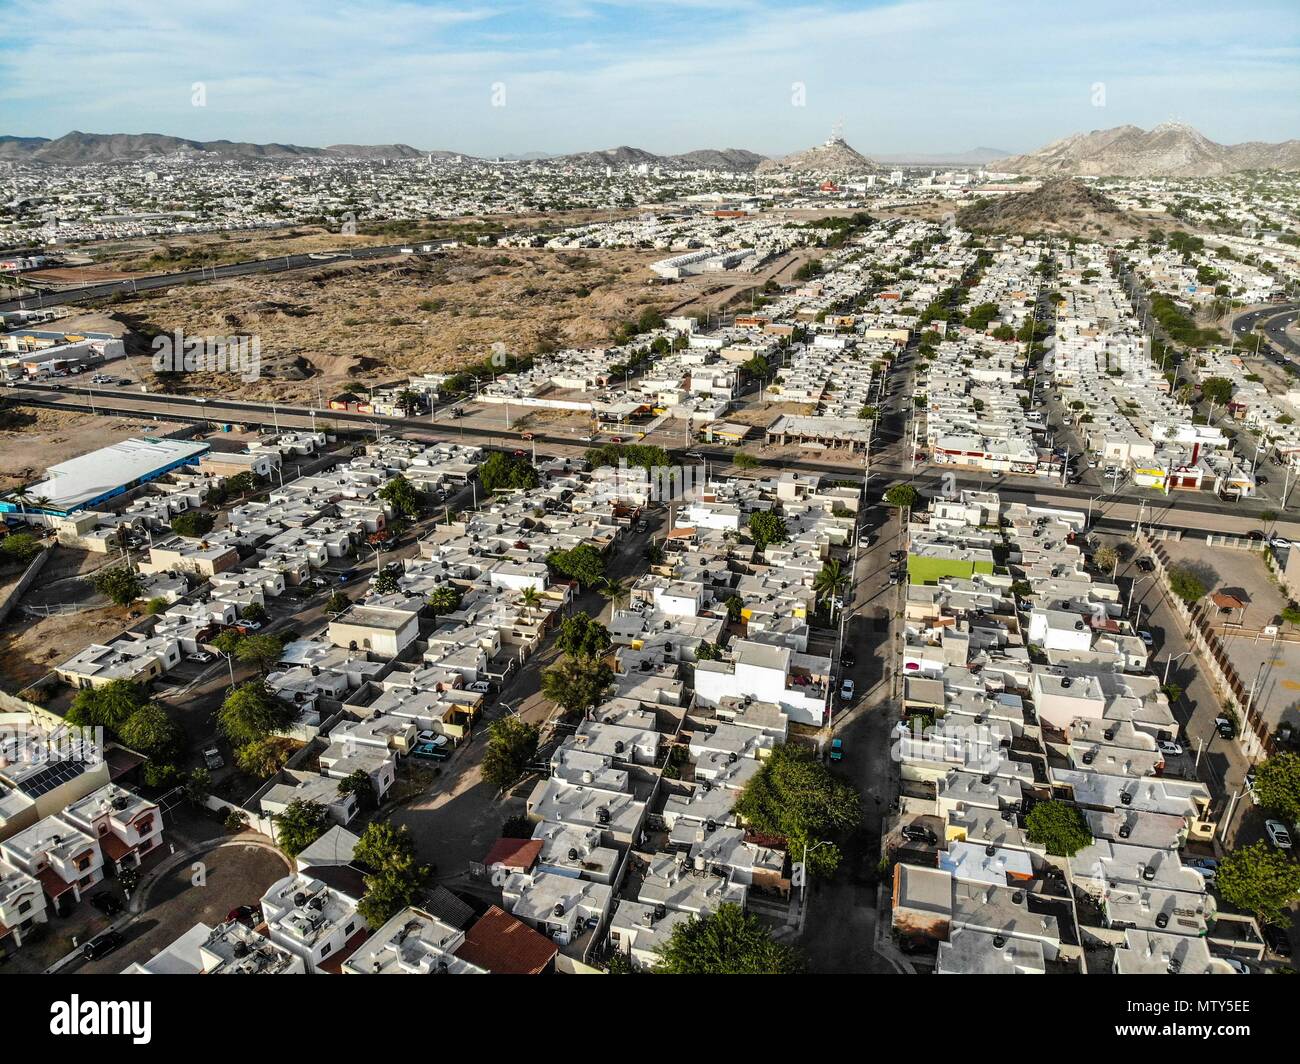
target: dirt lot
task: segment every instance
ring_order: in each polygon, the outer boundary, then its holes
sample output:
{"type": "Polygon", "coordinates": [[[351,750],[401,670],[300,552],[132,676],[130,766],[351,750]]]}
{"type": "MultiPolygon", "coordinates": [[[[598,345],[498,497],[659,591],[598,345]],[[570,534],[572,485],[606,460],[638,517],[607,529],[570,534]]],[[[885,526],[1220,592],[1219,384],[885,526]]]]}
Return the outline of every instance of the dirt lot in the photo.
{"type": "Polygon", "coordinates": [[[39,619],[28,616],[16,609],[0,631],[0,682],[8,691],[16,691],[47,674],[56,665],[93,643],[100,643],[119,634],[129,622],[128,610],[120,607],[108,606],[70,614],[59,614],[39,619]]]}
{"type": "Polygon", "coordinates": [[[99,417],[89,414],[30,407],[17,410],[0,408],[0,491],[6,491],[40,478],[48,467],[87,452],[146,432],[152,435],[169,432],[179,426],[168,422],[120,417],[99,417]]]}
{"type": "Polygon", "coordinates": [[[527,355],[555,348],[609,343],[618,328],[650,306],[665,306],[667,297],[648,283],[654,253],[627,251],[555,251],[463,248],[441,256],[341,263],[284,275],[260,276],[137,296],[104,308],[132,330],[135,351],[149,351],[149,337],[178,328],[193,336],[253,335],[260,340],[261,378],[244,384],[236,373],[172,375],[160,386],[170,391],[218,391],[259,399],[302,400],[404,378],[412,373],[457,369],[489,358],[494,343],[504,343],[508,354],[527,355]]]}

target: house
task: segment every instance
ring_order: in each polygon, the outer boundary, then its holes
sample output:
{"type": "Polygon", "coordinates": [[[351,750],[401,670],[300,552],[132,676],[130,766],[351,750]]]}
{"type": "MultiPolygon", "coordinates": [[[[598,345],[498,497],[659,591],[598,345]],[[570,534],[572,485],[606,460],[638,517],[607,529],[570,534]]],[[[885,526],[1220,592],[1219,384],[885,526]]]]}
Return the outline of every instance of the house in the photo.
{"type": "MultiPolygon", "coordinates": [[[[351,881],[344,887],[331,886],[304,871],[283,877],[271,885],[261,898],[261,909],[269,940],[301,959],[308,974],[336,971],[366,938],[368,932],[366,922],[357,910],[357,904],[364,893],[363,877],[359,873],[343,878],[351,881]]],[[[324,869],[313,869],[319,874],[324,874],[324,869]]]]}
{"type": "Polygon", "coordinates": [[[162,844],[162,816],[156,804],[114,784],[109,784],[68,805],[61,816],[68,824],[97,839],[104,857],[116,871],[139,866],[144,856],[162,844]]]}
{"type": "Polygon", "coordinates": [[[558,952],[556,943],[494,905],[466,931],[465,939],[455,953],[463,961],[495,974],[516,975],[536,975],[552,972],[558,952]]]}
{"type": "Polygon", "coordinates": [[[275,944],[258,931],[235,921],[229,921],[214,928],[200,922],[148,961],[131,963],[122,973],[134,975],[296,975],[305,974],[306,968],[301,957],[275,944]]]}
{"type": "Polygon", "coordinates": [[[466,942],[466,933],[419,908],[407,907],[398,912],[356,949],[341,965],[341,974],[489,974],[488,970],[458,956],[457,952],[466,942]]]}
{"type": "Polygon", "coordinates": [[[56,816],[50,816],[0,843],[0,861],[38,880],[46,897],[57,915],[66,915],[104,875],[103,855],[96,837],[75,827],[56,816]]]}

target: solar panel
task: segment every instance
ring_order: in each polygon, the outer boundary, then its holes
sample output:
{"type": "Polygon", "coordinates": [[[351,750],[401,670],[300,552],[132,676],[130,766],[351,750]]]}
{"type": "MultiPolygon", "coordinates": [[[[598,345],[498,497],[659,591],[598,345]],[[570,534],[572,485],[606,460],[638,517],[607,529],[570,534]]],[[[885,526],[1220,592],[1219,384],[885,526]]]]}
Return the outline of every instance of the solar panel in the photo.
{"type": "Polygon", "coordinates": [[[24,793],[33,798],[43,795],[76,778],[85,772],[87,767],[84,762],[69,759],[54,762],[33,773],[21,781],[20,788],[24,793]]]}

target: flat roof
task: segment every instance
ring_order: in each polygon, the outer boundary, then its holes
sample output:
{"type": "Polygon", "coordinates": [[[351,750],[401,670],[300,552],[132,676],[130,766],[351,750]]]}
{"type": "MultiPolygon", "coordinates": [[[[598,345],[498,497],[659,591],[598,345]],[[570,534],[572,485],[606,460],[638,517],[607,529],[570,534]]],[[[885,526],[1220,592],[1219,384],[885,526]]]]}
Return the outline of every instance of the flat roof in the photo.
{"type": "MultiPolygon", "coordinates": [[[[28,486],[32,499],[45,498],[49,501],[42,507],[28,506],[28,509],[68,512],[118,494],[135,483],[154,478],[177,466],[191,462],[209,451],[208,443],[147,437],[128,439],[49,467],[45,481],[28,486]]],[[[19,511],[17,503],[3,502],[0,508],[10,512],[19,511]]]]}

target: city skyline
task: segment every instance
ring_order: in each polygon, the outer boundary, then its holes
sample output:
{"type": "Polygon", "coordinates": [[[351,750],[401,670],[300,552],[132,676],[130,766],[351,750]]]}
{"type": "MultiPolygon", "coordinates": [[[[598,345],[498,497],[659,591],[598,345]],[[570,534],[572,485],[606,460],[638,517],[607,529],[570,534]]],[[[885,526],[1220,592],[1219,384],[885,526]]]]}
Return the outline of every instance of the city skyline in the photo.
{"type": "Polygon", "coordinates": [[[201,5],[183,23],[159,18],[153,3],[37,5],[17,0],[10,42],[0,45],[0,75],[8,135],[60,137],[69,131],[155,133],[198,139],[312,144],[397,142],[482,156],[580,151],[630,144],[666,154],[708,147],[736,147],[776,156],[821,140],[839,122],[848,141],[868,154],[963,152],[985,146],[1020,153],[1080,131],[1181,120],[1222,144],[1300,136],[1291,101],[1300,93],[1300,20],[1285,5],[1262,3],[1228,13],[1206,4],[1133,8],[1114,3],[1080,14],[1030,6],[945,2],[807,5],[788,9],[758,0],[679,0],[650,7],[629,2],[562,3],[539,13],[508,3],[455,4],[401,2],[327,12],[290,2],[270,12],[249,3],[201,5]],[[75,82],[50,84],[45,57],[61,47],[81,55],[75,82]],[[1046,47],[1052,37],[1071,40],[1067,55],[1046,47]],[[942,55],[940,76],[926,61],[942,55]]]}

